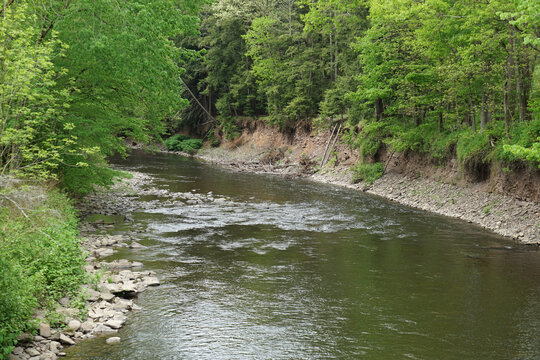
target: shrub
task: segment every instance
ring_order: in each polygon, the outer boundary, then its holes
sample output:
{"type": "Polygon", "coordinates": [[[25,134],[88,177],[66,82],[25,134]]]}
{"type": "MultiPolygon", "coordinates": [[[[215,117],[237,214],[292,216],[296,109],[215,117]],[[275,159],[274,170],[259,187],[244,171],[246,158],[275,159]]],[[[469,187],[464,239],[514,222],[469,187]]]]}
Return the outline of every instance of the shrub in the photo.
{"type": "Polygon", "coordinates": [[[371,184],[378,179],[383,176],[384,169],[383,164],[379,162],[374,164],[359,164],[355,165],[352,169],[353,173],[353,183],[357,183],[361,181],[371,184]]]}
{"type": "Polygon", "coordinates": [[[187,139],[189,140],[185,140],[180,143],[180,147],[181,151],[191,154],[195,153],[197,150],[201,148],[203,144],[202,140],[198,139],[187,139]]]}
{"type": "Polygon", "coordinates": [[[192,139],[185,135],[175,135],[164,141],[164,144],[169,151],[180,151],[192,154],[202,147],[203,142],[199,139],[192,139]]]}
{"type": "Polygon", "coordinates": [[[181,149],[180,145],[183,141],[191,139],[187,136],[182,134],[177,134],[165,140],[164,143],[165,147],[170,151],[181,151],[181,149]]]}

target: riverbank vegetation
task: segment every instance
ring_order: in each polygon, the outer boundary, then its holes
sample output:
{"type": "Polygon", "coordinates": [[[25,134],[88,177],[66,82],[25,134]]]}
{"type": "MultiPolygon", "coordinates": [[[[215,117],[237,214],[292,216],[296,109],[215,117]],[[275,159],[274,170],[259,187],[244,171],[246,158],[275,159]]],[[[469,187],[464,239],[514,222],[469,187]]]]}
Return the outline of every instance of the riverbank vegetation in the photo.
{"type": "Polygon", "coordinates": [[[383,147],[390,151],[422,153],[440,162],[455,157],[462,166],[478,172],[494,161],[510,167],[526,163],[532,169],[540,167],[540,73],[538,68],[540,8],[537,2],[528,0],[476,2],[456,0],[402,1],[386,0],[253,1],[237,0],[216,0],[207,8],[203,18],[200,36],[190,39],[189,46],[205,52],[205,57],[189,64],[187,83],[198,98],[184,111],[183,126],[208,129],[209,122],[223,137],[234,133],[237,118],[261,119],[285,132],[292,132],[314,117],[317,125],[331,129],[342,123],[342,138],[369,160],[383,147]]]}
{"type": "Polygon", "coordinates": [[[34,317],[36,307],[45,311],[40,315],[42,319],[54,325],[59,319],[54,312],[56,301],[66,296],[72,299],[72,306],[84,306],[84,300],[79,292],[81,283],[87,281],[84,269],[85,260],[79,244],[76,215],[66,196],[56,191],[51,191],[41,185],[30,184],[10,178],[2,177],[0,181],[1,186],[0,200],[0,359],[7,358],[22,331],[32,332],[36,328],[38,320],[34,317]]]}

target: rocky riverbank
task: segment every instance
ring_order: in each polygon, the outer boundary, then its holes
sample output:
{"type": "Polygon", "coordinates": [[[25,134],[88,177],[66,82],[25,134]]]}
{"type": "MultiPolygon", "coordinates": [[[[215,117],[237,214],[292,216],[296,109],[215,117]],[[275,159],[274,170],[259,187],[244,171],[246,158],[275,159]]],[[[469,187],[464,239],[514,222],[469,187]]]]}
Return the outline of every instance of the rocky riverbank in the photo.
{"type": "MultiPolygon", "coordinates": [[[[107,221],[100,217],[89,221],[81,221],[82,246],[86,254],[86,270],[90,282],[82,287],[81,291],[85,301],[84,312],[78,307],[72,307],[72,301],[68,298],[61,299],[57,305],[55,317],[59,318],[61,325],[54,328],[45,320],[45,313],[38,311],[35,321],[39,323],[38,335],[24,334],[19,337],[19,343],[10,356],[9,360],[53,360],[65,355],[64,348],[86,339],[98,336],[108,336],[107,343],[115,343],[121,341],[120,337],[114,336],[127,320],[130,312],[140,310],[135,301],[139,294],[151,287],[161,285],[154,271],[143,271],[141,263],[122,259],[108,260],[107,258],[115,254],[119,248],[125,247],[136,251],[145,247],[138,243],[135,234],[111,235],[106,233],[112,225],[107,221]]],[[[142,205],[134,200],[134,194],[156,193],[157,189],[145,186],[150,182],[149,177],[139,173],[133,173],[131,179],[124,179],[110,190],[103,190],[95,192],[78,205],[82,219],[93,219],[89,214],[122,216],[123,221],[130,221],[130,212],[142,205]]]]}

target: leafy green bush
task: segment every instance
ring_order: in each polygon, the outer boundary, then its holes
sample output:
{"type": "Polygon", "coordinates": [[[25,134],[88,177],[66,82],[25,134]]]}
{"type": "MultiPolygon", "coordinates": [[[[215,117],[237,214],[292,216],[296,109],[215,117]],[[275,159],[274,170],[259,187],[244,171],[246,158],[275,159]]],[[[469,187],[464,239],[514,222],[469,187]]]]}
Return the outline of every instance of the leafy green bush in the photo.
{"type": "Polygon", "coordinates": [[[183,141],[191,139],[187,136],[182,134],[177,134],[165,140],[164,143],[165,147],[170,151],[181,151],[181,145],[180,145],[183,141]]]}
{"type": "Polygon", "coordinates": [[[181,142],[179,146],[181,151],[191,154],[195,153],[197,150],[201,148],[203,144],[202,140],[198,139],[189,139],[181,142]]]}
{"type": "Polygon", "coordinates": [[[185,135],[175,135],[164,141],[164,144],[169,151],[180,151],[192,154],[202,147],[203,143],[201,139],[192,139],[185,135]]]}
{"type": "Polygon", "coordinates": [[[374,164],[359,164],[355,165],[352,169],[353,173],[353,183],[357,183],[361,181],[371,184],[378,179],[383,176],[384,169],[383,164],[379,162],[374,164]]]}
{"type": "Polygon", "coordinates": [[[10,352],[19,334],[32,328],[31,316],[35,308],[44,304],[50,304],[64,296],[76,297],[81,284],[86,280],[84,256],[78,242],[77,221],[75,213],[66,196],[57,192],[46,193],[34,187],[27,190],[3,190],[0,196],[0,359],[10,352]],[[24,203],[24,211],[22,206],[17,206],[12,203],[24,203]]]}

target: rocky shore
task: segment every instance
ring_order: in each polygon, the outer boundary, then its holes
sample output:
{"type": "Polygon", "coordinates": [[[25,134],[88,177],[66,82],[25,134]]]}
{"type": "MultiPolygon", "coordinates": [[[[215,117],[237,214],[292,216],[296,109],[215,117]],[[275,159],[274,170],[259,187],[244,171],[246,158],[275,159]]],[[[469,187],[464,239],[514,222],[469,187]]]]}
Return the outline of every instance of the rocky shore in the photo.
{"type": "MultiPolygon", "coordinates": [[[[88,222],[81,221],[82,248],[86,254],[86,270],[90,283],[82,286],[81,291],[85,301],[84,312],[78,307],[71,307],[72,301],[68,298],[62,298],[57,305],[55,316],[61,319],[62,326],[53,329],[45,319],[45,313],[41,311],[36,312],[36,320],[39,324],[38,335],[22,334],[19,338],[19,343],[10,356],[9,360],[53,360],[66,355],[63,349],[86,339],[98,336],[107,336],[107,344],[116,343],[122,341],[118,336],[114,336],[127,320],[130,312],[142,309],[135,302],[137,295],[151,287],[161,285],[154,271],[143,271],[141,263],[124,259],[107,260],[107,258],[115,254],[118,248],[126,247],[135,251],[144,248],[133,235],[113,235],[105,234],[112,224],[100,219],[88,222]]],[[[158,190],[144,187],[149,181],[148,177],[139,173],[132,173],[133,177],[120,182],[110,191],[102,190],[91,195],[78,205],[82,219],[90,214],[111,215],[122,215],[124,221],[130,221],[130,212],[139,207],[140,203],[135,202],[133,194],[152,193],[158,190]]]]}

